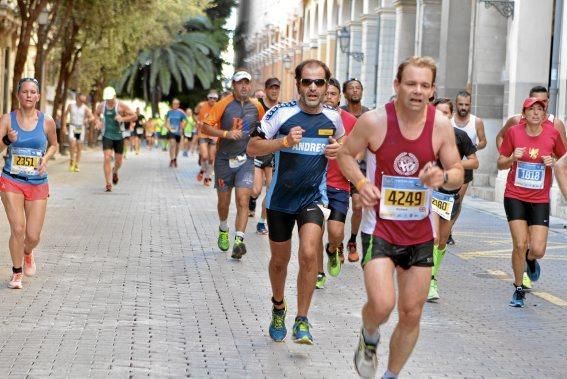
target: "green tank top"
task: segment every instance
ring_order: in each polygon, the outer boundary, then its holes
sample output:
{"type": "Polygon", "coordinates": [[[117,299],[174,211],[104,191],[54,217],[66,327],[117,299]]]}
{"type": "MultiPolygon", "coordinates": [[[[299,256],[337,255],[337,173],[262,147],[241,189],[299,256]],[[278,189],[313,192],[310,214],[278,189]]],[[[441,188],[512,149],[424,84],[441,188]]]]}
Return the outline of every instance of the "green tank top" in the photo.
{"type": "Polygon", "coordinates": [[[104,107],[104,124],[105,126],[104,137],[113,140],[122,140],[123,137],[119,122],[115,120],[116,114],[117,116],[117,111],[118,103],[112,108],[108,108],[105,102],[104,107]]]}
{"type": "Polygon", "coordinates": [[[185,134],[191,134],[195,126],[195,119],[194,121],[193,117],[188,117],[184,120],[186,120],[184,131],[185,134]]]}

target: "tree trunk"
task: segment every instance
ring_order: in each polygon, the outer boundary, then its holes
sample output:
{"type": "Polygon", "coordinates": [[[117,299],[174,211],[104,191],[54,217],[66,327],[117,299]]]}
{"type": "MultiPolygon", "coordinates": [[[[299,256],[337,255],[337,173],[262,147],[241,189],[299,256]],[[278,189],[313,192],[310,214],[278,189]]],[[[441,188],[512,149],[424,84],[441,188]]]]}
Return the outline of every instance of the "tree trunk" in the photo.
{"type": "Polygon", "coordinates": [[[30,41],[34,25],[40,13],[48,4],[48,0],[29,0],[29,5],[23,0],[19,0],[17,1],[21,23],[18,43],[14,65],[12,85],[13,86],[11,99],[12,109],[17,108],[18,101],[17,98],[17,85],[22,76],[29,49],[30,41]]]}
{"type": "Polygon", "coordinates": [[[63,111],[62,107],[65,103],[66,97],[66,85],[72,73],[72,69],[74,69],[73,59],[77,52],[75,46],[76,39],[79,29],[79,25],[72,21],[67,26],[65,41],[61,52],[59,74],[54,98],[53,115],[55,117],[57,110],[60,109],[63,111]]]}

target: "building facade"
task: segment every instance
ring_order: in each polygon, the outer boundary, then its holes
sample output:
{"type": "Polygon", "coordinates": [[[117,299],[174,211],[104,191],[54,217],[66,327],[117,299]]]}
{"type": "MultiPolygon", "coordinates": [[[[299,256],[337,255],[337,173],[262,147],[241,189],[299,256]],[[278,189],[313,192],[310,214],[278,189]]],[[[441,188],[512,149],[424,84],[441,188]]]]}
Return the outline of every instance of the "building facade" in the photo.
{"type": "MultiPolygon", "coordinates": [[[[520,112],[522,102],[533,86],[542,85],[551,88],[549,112],[564,120],[567,112],[567,66],[559,63],[567,61],[567,3],[562,0],[316,0],[289,0],[243,1],[239,23],[247,27],[243,29],[245,44],[240,53],[240,64],[250,69],[258,83],[270,76],[279,76],[282,81],[282,98],[292,99],[296,93],[292,70],[299,61],[309,58],[317,58],[326,62],[337,79],[358,78],[364,85],[363,104],[372,107],[384,105],[392,95],[395,70],[400,62],[411,55],[429,55],[438,62],[437,96],[453,98],[459,90],[466,89],[472,94],[472,113],[483,118],[488,146],[478,153],[480,168],[476,171],[471,193],[485,199],[501,201],[507,172],[496,170],[497,151],[494,138],[507,118],[520,112]]],[[[552,215],[566,215],[564,200],[555,185],[552,191],[552,215]]]]}
{"type": "Polygon", "coordinates": [[[3,114],[11,111],[12,72],[17,44],[20,23],[18,17],[15,1],[1,0],[0,3],[0,110],[3,114]]]}

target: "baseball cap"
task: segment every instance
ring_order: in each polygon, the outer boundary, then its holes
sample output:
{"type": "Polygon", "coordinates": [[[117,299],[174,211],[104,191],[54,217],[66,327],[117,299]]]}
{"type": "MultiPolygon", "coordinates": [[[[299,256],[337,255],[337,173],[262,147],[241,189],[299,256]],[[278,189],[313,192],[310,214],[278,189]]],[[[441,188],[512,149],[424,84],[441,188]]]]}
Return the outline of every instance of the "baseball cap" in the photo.
{"type": "Polygon", "coordinates": [[[279,79],[275,77],[271,77],[273,78],[268,78],[265,82],[265,88],[268,88],[272,86],[277,85],[279,88],[281,85],[281,83],[279,79]]]}
{"type": "Polygon", "coordinates": [[[116,92],[114,88],[109,86],[109,87],[104,88],[103,93],[103,100],[111,100],[115,98],[116,94],[116,92]]]}
{"type": "Polygon", "coordinates": [[[529,108],[535,104],[538,103],[545,109],[546,106],[544,101],[543,100],[532,97],[529,97],[525,99],[523,103],[523,109],[529,108]]]}
{"type": "Polygon", "coordinates": [[[250,74],[248,72],[244,71],[238,71],[236,72],[235,72],[232,78],[232,81],[237,82],[242,81],[240,80],[246,79],[250,81],[252,78],[250,74]]]}

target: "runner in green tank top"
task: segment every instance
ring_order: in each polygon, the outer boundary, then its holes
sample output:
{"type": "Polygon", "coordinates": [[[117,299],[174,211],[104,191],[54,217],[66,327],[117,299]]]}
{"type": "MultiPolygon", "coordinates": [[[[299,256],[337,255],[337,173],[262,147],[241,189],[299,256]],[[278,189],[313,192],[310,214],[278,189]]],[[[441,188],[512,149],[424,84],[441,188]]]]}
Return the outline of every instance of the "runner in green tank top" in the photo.
{"type": "Polygon", "coordinates": [[[117,100],[114,88],[110,87],[106,87],[103,92],[103,101],[97,107],[95,114],[97,122],[95,126],[97,129],[101,129],[102,125],[100,121],[100,116],[103,115],[104,119],[103,145],[104,159],[104,170],[106,185],[106,192],[112,192],[112,183],[116,185],[119,179],[118,172],[122,164],[124,149],[124,142],[120,125],[123,122],[132,122],[137,119],[137,115],[125,104],[117,100]],[[112,155],[114,151],[114,168],[111,167],[112,155]]]}

